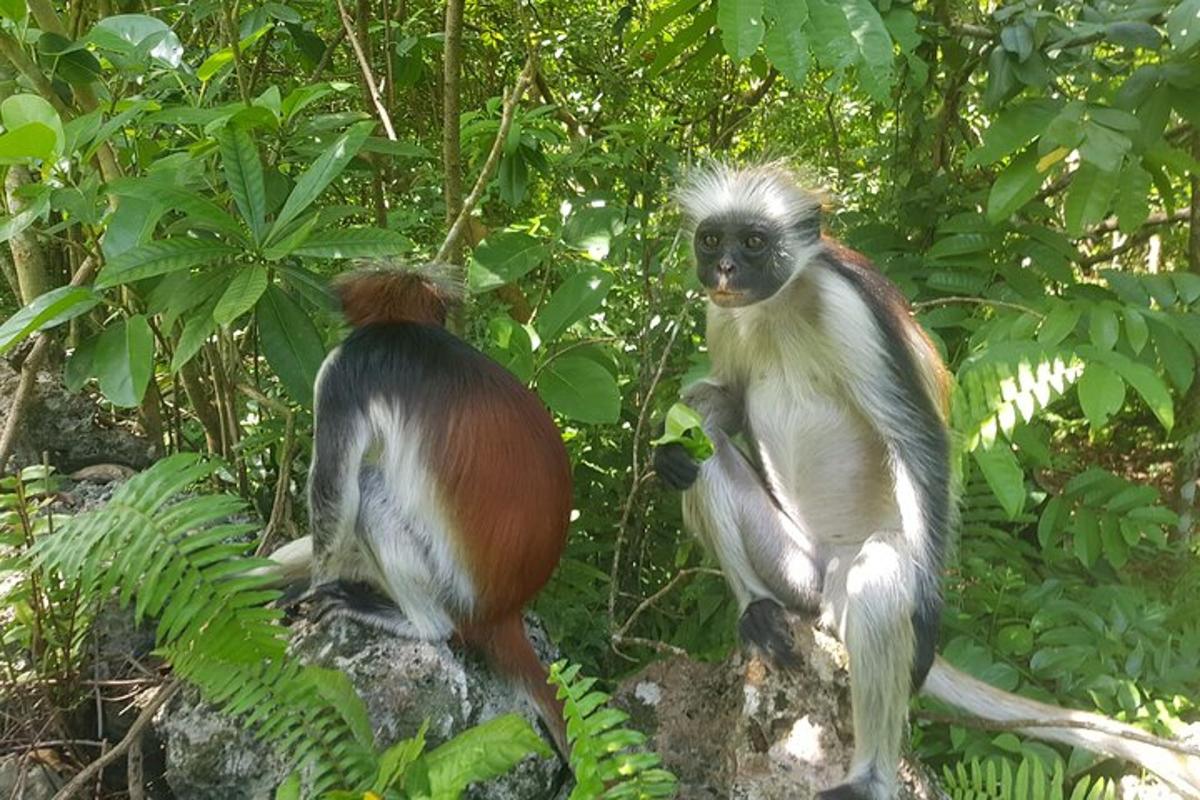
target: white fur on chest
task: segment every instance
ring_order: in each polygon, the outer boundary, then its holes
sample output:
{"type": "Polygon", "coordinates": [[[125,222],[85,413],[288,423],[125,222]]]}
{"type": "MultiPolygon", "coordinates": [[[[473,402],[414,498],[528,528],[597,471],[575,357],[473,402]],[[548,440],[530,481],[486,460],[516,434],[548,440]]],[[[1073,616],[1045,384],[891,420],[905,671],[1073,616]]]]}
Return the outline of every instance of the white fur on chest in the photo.
{"type": "Polygon", "coordinates": [[[845,370],[837,345],[812,321],[755,307],[731,313],[720,311],[710,316],[710,347],[717,332],[718,347],[713,348],[714,375],[743,387],[746,419],[759,461],[775,495],[786,511],[819,541],[837,544],[860,541],[875,531],[899,525],[884,442],[855,403],[841,377],[845,370]]]}

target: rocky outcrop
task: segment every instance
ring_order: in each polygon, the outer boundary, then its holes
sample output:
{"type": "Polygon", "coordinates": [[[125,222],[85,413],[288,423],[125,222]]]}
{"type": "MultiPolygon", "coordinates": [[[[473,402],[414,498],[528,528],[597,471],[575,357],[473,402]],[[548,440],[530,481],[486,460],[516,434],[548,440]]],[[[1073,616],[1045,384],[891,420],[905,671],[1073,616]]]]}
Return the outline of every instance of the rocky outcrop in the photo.
{"type": "MultiPolygon", "coordinates": [[[[849,691],[843,649],[836,641],[804,625],[797,625],[794,632],[804,665],[798,672],[786,674],[774,671],[757,658],[736,658],[718,663],[704,663],[680,657],[657,662],[623,682],[614,697],[617,704],[631,715],[631,726],[647,734],[666,766],[680,778],[680,796],[692,800],[805,800],[843,780],[853,749],[853,733],[849,713],[849,691]]],[[[941,798],[946,795],[919,764],[908,761],[902,765],[900,800],[941,798]]]]}
{"type": "MultiPolygon", "coordinates": [[[[478,723],[513,711],[526,717],[537,730],[538,722],[530,706],[480,661],[444,643],[424,642],[398,639],[345,620],[329,620],[315,626],[300,622],[295,628],[291,650],[303,662],[344,671],[366,704],[378,743],[384,747],[414,734],[426,718],[430,721],[426,739],[431,748],[478,723]]],[[[269,800],[286,774],[285,764],[268,746],[257,740],[236,721],[222,715],[200,701],[195,692],[184,692],[165,708],[154,727],[166,744],[166,779],[176,797],[191,800],[269,800]]],[[[549,800],[556,797],[568,775],[558,758],[529,756],[511,773],[468,791],[465,797],[480,800],[549,800]]],[[[541,630],[532,624],[529,632],[544,663],[556,657],[541,630]]]]}

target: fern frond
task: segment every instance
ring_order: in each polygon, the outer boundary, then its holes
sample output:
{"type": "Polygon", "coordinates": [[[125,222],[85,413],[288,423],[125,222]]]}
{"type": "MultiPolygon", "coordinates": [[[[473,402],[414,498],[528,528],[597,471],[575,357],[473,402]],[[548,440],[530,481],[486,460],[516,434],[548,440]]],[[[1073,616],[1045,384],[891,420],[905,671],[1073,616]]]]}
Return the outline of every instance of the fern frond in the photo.
{"type": "MultiPolygon", "coordinates": [[[[1064,800],[1066,787],[1063,762],[1059,759],[1055,760],[1053,773],[1048,775],[1041,759],[1028,756],[1022,759],[1015,772],[1007,759],[990,758],[982,762],[977,759],[943,767],[943,785],[952,800],[1064,800]]],[[[1102,778],[1092,779],[1084,775],[1075,784],[1068,800],[1111,800],[1115,795],[1115,782],[1102,778]]]]}
{"type": "Polygon", "coordinates": [[[123,484],[104,507],[69,519],[56,535],[41,538],[32,552],[36,564],[80,580],[85,596],[101,602],[115,592],[122,607],[133,606],[136,619],[157,618],[156,643],[177,674],[197,686],[205,699],[225,712],[242,718],[258,737],[273,744],[291,763],[303,765],[314,797],[332,787],[364,785],[376,772],[369,724],[364,727],[365,709],[343,674],[301,665],[286,658],[286,630],[279,624],[281,612],[265,605],[278,597],[267,576],[253,573],[264,561],[246,556],[251,543],[241,540],[255,526],[226,522],[230,515],[244,510],[239,499],[222,495],[203,495],[174,499],[183,490],[210,475],[215,467],[191,453],[167,457],[123,484]]]}
{"type": "Polygon", "coordinates": [[[1070,349],[1045,347],[1035,342],[1006,342],[991,346],[985,351],[967,360],[959,370],[952,411],[952,426],[963,435],[962,445],[968,453],[980,447],[990,448],[1000,432],[1010,436],[1019,422],[1027,422],[1065,392],[1082,374],[1084,364],[1070,349]]]}
{"type": "Polygon", "coordinates": [[[661,767],[661,758],[655,753],[641,749],[647,738],[640,732],[623,727],[629,715],[606,706],[610,695],[594,690],[595,678],[579,678],[580,667],[559,662],[550,667],[550,682],[558,688],[558,697],[563,701],[568,737],[571,742],[570,762],[577,784],[569,799],[599,798],[639,800],[674,797],[678,789],[676,776],[661,767]]]}

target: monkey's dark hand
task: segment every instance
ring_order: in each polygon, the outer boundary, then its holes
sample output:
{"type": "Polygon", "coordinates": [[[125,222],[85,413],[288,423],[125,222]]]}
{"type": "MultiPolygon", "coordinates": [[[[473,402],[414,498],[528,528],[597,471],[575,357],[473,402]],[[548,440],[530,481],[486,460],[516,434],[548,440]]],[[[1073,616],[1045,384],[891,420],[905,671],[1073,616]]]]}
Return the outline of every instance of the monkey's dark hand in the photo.
{"type": "Polygon", "coordinates": [[[681,491],[690,488],[697,479],[699,471],[699,464],[688,452],[684,446],[676,442],[672,442],[655,448],[653,461],[655,470],[660,479],[670,488],[681,491]]]}

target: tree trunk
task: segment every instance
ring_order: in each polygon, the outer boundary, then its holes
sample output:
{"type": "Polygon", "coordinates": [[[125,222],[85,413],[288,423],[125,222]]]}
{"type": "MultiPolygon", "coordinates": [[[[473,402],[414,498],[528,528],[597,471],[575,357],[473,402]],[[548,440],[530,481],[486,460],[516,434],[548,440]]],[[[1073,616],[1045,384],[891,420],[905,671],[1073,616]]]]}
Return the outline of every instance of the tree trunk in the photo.
{"type": "MultiPolygon", "coordinates": [[[[463,0],[448,0],[445,23],[443,92],[443,165],[445,177],[444,196],[446,207],[446,224],[448,231],[456,219],[463,204],[463,183],[461,157],[460,118],[460,93],[462,46],[463,0]]],[[[450,263],[459,264],[462,256],[462,245],[456,243],[445,259],[450,263]]]]}
{"type": "MultiPolygon", "coordinates": [[[[9,243],[22,303],[27,304],[50,288],[50,282],[45,255],[31,227],[10,238],[9,243]]],[[[18,195],[18,190],[31,182],[28,171],[24,167],[15,165],[9,168],[5,181],[6,204],[11,215],[16,215],[27,208],[28,203],[18,195]]]]}
{"type": "MultiPolygon", "coordinates": [[[[1200,382],[1194,382],[1183,401],[1180,449],[1181,453],[1175,467],[1175,475],[1178,495],[1179,531],[1186,540],[1194,535],[1198,505],[1197,490],[1200,480],[1200,382]]],[[[1191,190],[1191,200],[1189,220],[1188,267],[1192,273],[1200,274],[1200,175],[1193,173],[1190,178],[1191,190]]],[[[1200,132],[1193,132],[1192,137],[1192,155],[1200,157],[1200,132]]]]}

